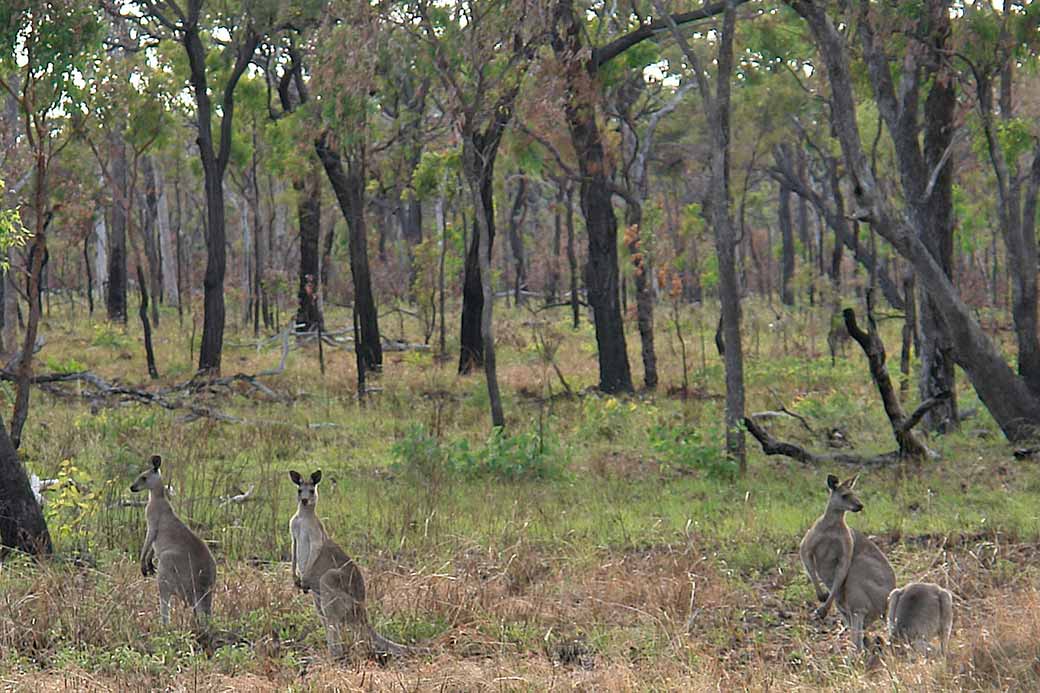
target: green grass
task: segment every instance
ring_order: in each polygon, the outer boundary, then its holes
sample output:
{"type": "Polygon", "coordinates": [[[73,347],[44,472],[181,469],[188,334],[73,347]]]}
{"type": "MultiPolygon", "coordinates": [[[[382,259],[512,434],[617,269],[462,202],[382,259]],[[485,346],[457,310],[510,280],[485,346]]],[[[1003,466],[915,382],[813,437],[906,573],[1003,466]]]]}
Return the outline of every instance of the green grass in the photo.
{"type": "MultiPolygon", "coordinates": [[[[140,404],[92,407],[86,400],[35,391],[22,454],[32,472],[64,481],[48,495],[47,516],[60,556],[87,555],[93,566],[84,576],[59,562],[45,571],[11,561],[0,575],[0,593],[36,600],[0,614],[0,670],[17,673],[86,671],[112,678],[137,674],[159,686],[197,675],[266,675],[289,686],[299,661],[322,655],[325,645],[309,598],[295,595],[288,578],[288,521],[296,507],[288,470],[324,470],[319,511],[329,532],[361,565],[372,586],[369,609],[374,624],[395,639],[442,643],[441,667],[464,666],[468,652],[488,653],[495,663],[459,683],[465,688],[500,675],[543,681],[546,643],[579,632],[588,640],[605,687],[664,689],[693,684],[704,662],[715,662],[736,686],[756,688],[779,671],[789,687],[860,687],[862,670],[819,648],[839,637],[806,621],[812,592],[797,560],[798,541],[825,505],[827,471],[760,455],[751,437],[749,474],[737,478],[722,459],[722,370],[709,333],[687,336],[695,397],[668,396],[667,388],[682,381],[674,335],[659,327],[658,344],[662,385],[657,393],[618,398],[597,395],[593,331],[586,325],[573,334],[562,314],[552,327],[563,335],[558,363],[580,398],[537,398],[560,389],[552,371],[532,350],[528,314],[501,308],[499,366],[510,438],[489,438],[486,388],[481,377],[460,378],[429,353],[389,354],[365,406],[355,401],[353,353],[329,349],[322,378],[313,345],[291,351],[285,373],[263,381],[293,402],[272,402],[246,387],[182,396],[246,420],[240,424],[180,420],[184,413],[140,404]],[[130,483],[152,453],[162,454],[175,509],[214,547],[226,587],[216,598],[217,624],[248,639],[257,651],[229,646],[203,657],[182,626],[165,631],[155,625],[154,583],[135,577],[135,562],[144,532],[143,508],[128,506],[130,483]],[[251,487],[254,500],[240,505],[221,500],[251,487]],[[30,612],[40,625],[23,631],[15,620],[30,612]],[[84,603],[81,611],[61,615],[66,597],[84,603]],[[692,583],[698,619],[687,631],[692,583]],[[131,603],[104,601],[129,588],[131,603]]],[[[966,599],[996,588],[1017,599],[1034,568],[1000,544],[1035,545],[1040,539],[1040,473],[1033,462],[1017,462],[982,409],[960,432],[929,442],[943,457],[909,470],[864,470],[858,485],[866,508],[849,523],[886,541],[901,580],[924,576],[963,580],[966,599]],[[936,547],[947,537],[955,559],[936,547]]],[[[747,337],[748,409],[787,407],[807,418],[817,433],[839,426],[860,451],[887,451],[895,446],[861,354],[852,346],[832,369],[819,317],[804,311],[788,315],[785,338],[764,329],[747,337]]],[[[56,313],[45,326],[44,368],[81,369],[148,387],[136,324],[125,330],[56,313]]],[[[186,331],[164,310],[156,344],[163,387],[191,373],[186,331]]],[[[248,335],[229,332],[223,371],[255,373],[278,364],[279,343],[258,350],[248,335]]],[[[769,421],[773,432],[822,450],[823,435],[812,437],[795,421],[769,421]]],[[[961,380],[961,408],[978,407],[977,399],[961,380]]],[[[885,337],[894,345],[899,325],[885,321],[885,337]]],[[[934,682],[974,681],[932,671],[934,682]]],[[[631,361],[638,374],[637,340],[630,335],[631,361]]],[[[347,317],[333,309],[327,321],[339,326],[347,317]]],[[[690,324],[715,325],[703,314],[690,324]]]]}

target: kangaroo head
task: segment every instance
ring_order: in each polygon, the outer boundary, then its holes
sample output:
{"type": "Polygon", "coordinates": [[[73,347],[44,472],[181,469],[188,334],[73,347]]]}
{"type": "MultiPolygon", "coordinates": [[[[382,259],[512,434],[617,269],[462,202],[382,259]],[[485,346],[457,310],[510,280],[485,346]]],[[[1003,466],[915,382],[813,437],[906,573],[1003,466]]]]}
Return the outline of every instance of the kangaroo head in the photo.
{"type": "Polygon", "coordinates": [[[138,492],[146,489],[150,490],[162,488],[162,480],[160,472],[161,458],[159,455],[154,455],[151,459],[151,467],[140,474],[130,488],[131,492],[138,492]]]}
{"type": "Polygon", "coordinates": [[[845,512],[860,512],[863,508],[863,504],[853,491],[859,475],[857,475],[841,483],[835,475],[827,475],[827,485],[830,491],[827,509],[845,512]]]}
{"type": "Polygon", "coordinates": [[[304,479],[297,471],[290,471],[289,475],[293,483],[297,485],[298,489],[297,495],[299,503],[303,506],[314,505],[317,501],[317,490],[316,488],[322,477],[321,471],[317,470],[311,474],[309,480],[304,479]]]}

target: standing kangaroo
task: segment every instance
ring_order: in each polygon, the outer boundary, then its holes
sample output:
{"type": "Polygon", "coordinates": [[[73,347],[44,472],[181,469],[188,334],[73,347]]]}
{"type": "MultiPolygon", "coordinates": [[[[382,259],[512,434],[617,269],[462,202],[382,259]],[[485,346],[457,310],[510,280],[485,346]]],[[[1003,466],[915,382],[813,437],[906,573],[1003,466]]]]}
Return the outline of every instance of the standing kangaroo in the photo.
{"type": "Polygon", "coordinates": [[[826,510],[805,535],[800,545],[800,557],[820,600],[824,602],[815,612],[816,617],[823,617],[834,603],[850,631],[857,650],[863,650],[865,629],[875,620],[885,614],[887,597],[895,586],[894,571],[885,556],[869,538],[858,530],[849,528],[844,519],[845,512],[861,512],[863,505],[853,492],[857,476],[841,484],[835,475],[828,475],[827,483],[830,493],[826,510]]]}
{"type": "Polygon", "coordinates": [[[289,476],[297,488],[298,508],[289,525],[292,542],[292,568],[294,584],[304,590],[313,592],[317,610],[325,623],[329,648],[334,657],[338,658],[344,655],[343,629],[350,630],[355,643],[367,643],[372,652],[378,656],[399,656],[414,649],[393,642],[376,632],[368,622],[365,604],[365,584],[359,568],[329,536],[316,514],[317,486],[322,476],[320,470],[312,473],[308,482],[297,471],[290,471],[289,476]]]}
{"type": "Polygon", "coordinates": [[[940,639],[941,654],[946,654],[952,629],[953,599],[951,592],[933,583],[912,582],[902,588],[892,590],[888,599],[887,625],[890,639],[894,641],[899,640],[920,649],[927,649],[927,641],[936,636],[940,639]]]}
{"type": "Polygon", "coordinates": [[[212,598],[216,575],[216,564],[207,546],[175,514],[166,496],[160,471],[161,457],[156,455],[151,458],[151,468],[142,473],[129,489],[134,493],[148,488],[149,500],[146,508],[147,532],[140,559],[142,576],[158,575],[159,602],[162,624],[168,624],[170,603],[173,596],[179,596],[192,608],[197,622],[206,623],[211,613],[212,598]],[[153,556],[158,559],[158,569],[153,565],[153,556]]]}

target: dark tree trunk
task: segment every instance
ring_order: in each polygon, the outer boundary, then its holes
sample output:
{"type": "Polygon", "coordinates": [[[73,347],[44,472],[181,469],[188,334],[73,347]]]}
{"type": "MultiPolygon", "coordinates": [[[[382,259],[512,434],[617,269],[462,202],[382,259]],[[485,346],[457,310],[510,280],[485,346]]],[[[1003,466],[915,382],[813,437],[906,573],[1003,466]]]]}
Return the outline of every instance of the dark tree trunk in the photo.
{"type": "Polygon", "coordinates": [[[0,559],[11,549],[34,555],[47,555],[53,552],[52,541],[41,509],[33,494],[28,477],[6,428],[0,421],[0,544],[3,548],[0,559]]]}
{"type": "Polygon", "coordinates": [[[148,314],[148,307],[149,301],[147,284],[142,267],[138,264],[136,268],[141,298],[139,312],[139,316],[142,324],[148,371],[151,379],[159,379],[159,374],[157,370],[153,347],[151,327],[148,314]]]}
{"type": "Polygon", "coordinates": [[[583,23],[578,21],[572,0],[561,0],[556,4],[552,43],[557,59],[561,62],[567,90],[565,113],[581,174],[579,196],[588,236],[588,256],[585,272],[585,286],[594,317],[599,363],[600,389],[605,393],[633,392],[633,386],[626,348],[622,313],[619,298],[619,271],[617,247],[617,223],[613,207],[609,175],[609,166],[596,117],[596,106],[592,99],[595,64],[584,57],[587,53],[582,41],[583,23]]]}
{"type": "Polygon", "coordinates": [[[364,151],[360,147],[347,156],[345,169],[339,153],[331,147],[326,132],[315,141],[315,147],[349,228],[349,252],[360,341],[355,342],[355,349],[359,352],[367,370],[377,371],[382,369],[382,352],[377,309],[372,291],[367,249],[367,230],[365,222],[365,198],[366,166],[364,151]]]}
{"type": "MultiPolygon", "coordinates": [[[[936,74],[924,106],[924,157],[925,171],[930,172],[941,166],[936,183],[921,213],[925,223],[921,232],[924,244],[948,277],[952,277],[953,261],[953,245],[955,224],[952,199],[953,165],[945,150],[951,145],[955,127],[956,81],[936,74]]],[[[955,392],[955,374],[952,338],[938,307],[926,293],[920,302],[921,351],[920,398],[924,401],[946,394],[944,401],[927,412],[922,425],[928,430],[944,433],[956,428],[959,420],[955,392]]],[[[934,11],[946,16],[945,25],[948,30],[948,16],[945,2],[937,2],[934,11]]],[[[940,26],[937,33],[944,36],[945,32],[940,26]]],[[[923,185],[920,190],[922,197],[926,194],[923,185]]]]}
{"type": "Polygon", "coordinates": [[[158,179],[155,172],[153,163],[150,156],[144,156],[142,160],[142,172],[145,183],[145,203],[146,209],[145,222],[141,227],[141,234],[148,267],[148,280],[152,298],[151,307],[151,322],[158,327],[159,323],[158,298],[161,294],[161,268],[159,250],[156,234],[159,211],[159,192],[157,188],[158,179]]]}
{"type": "Polygon", "coordinates": [[[514,281],[514,305],[520,305],[523,301],[522,293],[526,288],[524,246],[522,236],[522,226],[527,214],[526,198],[527,182],[523,174],[519,171],[519,181],[509,218],[509,236],[510,246],[513,256],[515,272],[514,281]]]}
{"type": "Polygon", "coordinates": [[[574,208],[573,199],[573,185],[568,185],[566,192],[566,203],[565,215],[567,238],[567,252],[570,281],[570,300],[572,311],[572,329],[578,329],[580,321],[579,278],[577,256],[575,244],[574,208]]]}
{"type": "Polygon", "coordinates": [[[224,281],[226,269],[226,238],[223,181],[226,167],[230,157],[234,106],[234,91],[240,78],[252,60],[260,38],[250,23],[242,28],[243,36],[240,43],[234,46],[235,61],[224,87],[220,118],[220,133],[219,148],[215,148],[212,130],[213,117],[211,97],[207,83],[206,51],[202,41],[199,23],[202,2],[195,1],[189,6],[187,19],[182,24],[181,40],[187,55],[190,71],[190,81],[195,99],[196,110],[197,140],[203,172],[207,213],[206,234],[207,259],[204,281],[204,303],[203,330],[199,359],[199,372],[203,374],[216,374],[220,372],[225,321],[224,281]]]}
{"type": "Polygon", "coordinates": [[[110,132],[110,177],[113,188],[112,193],[111,223],[108,230],[108,281],[106,297],[107,316],[109,320],[127,323],[127,224],[127,202],[129,193],[127,175],[126,145],[118,123],[110,132]]]}
{"type": "MultiPolygon", "coordinates": [[[[86,295],[88,302],[88,313],[91,317],[94,311],[93,286],[93,274],[91,269],[90,256],[90,250],[92,233],[88,231],[84,238],[83,256],[86,279],[86,295]]],[[[0,279],[0,306],[3,306],[3,291],[6,283],[0,279]]],[[[3,311],[0,309],[0,327],[2,327],[3,321],[3,311]]],[[[0,352],[4,346],[0,343],[0,352]]]]}
{"type": "Polygon", "coordinates": [[[300,260],[298,282],[298,307],[295,320],[298,328],[309,332],[315,330],[322,322],[318,299],[318,293],[321,287],[319,253],[321,214],[321,172],[316,161],[305,176],[294,180],[293,184],[297,194],[297,206],[299,226],[300,250],[299,254],[300,260]]]}
{"type": "Polygon", "coordinates": [[[479,250],[480,239],[478,214],[482,211],[486,220],[488,253],[492,254],[495,235],[493,200],[493,190],[494,166],[503,130],[510,115],[498,114],[494,123],[483,133],[474,133],[472,137],[476,159],[481,165],[478,197],[483,210],[475,210],[473,227],[464,267],[463,300],[461,323],[460,357],[458,370],[459,374],[469,374],[475,367],[484,367],[484,340],[481,333],[481,319],[484,301],[481,277],[479,250]]]}
{"type": "Polygon", "coordinates": [[[792,285],[795,269],[795,253],[790,204],[791,190],[782,183],[779,188],[778,219],[781,236],[781,287],[780,296],[782,304],[790,306],[794,305],[794,294],[792,285]]]}
{"type": "Polygon", "coordinates": [[[559,263],[561,248],[563,224],[563,205],[565,201],[565,193],[561,184],[557,191],[556,199],[553,208],[553,232],[551,256],[547,270],[545,305],[556,304],[559,299],[559,287],[560,267],[559,263]]]}
{"type": "Polygon", "coordinates": [[[641,353],[644,369],[644,383],[647,390],[654,390],[658,382],[653,332],[654,328],[653,309],[652,266],[649,254],[644,252],[641,245],[642,206],[629,202],[626,207],[626,220],[629,230],[626,234],[626,246],[632,260],[636,295],[637,320],[641,344],[641,353]]]}

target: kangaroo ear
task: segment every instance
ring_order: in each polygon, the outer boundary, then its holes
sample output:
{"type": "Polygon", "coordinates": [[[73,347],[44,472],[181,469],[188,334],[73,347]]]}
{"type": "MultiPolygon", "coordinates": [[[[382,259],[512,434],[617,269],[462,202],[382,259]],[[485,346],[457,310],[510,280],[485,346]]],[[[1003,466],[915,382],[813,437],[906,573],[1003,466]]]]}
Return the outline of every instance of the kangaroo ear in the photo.
{"type": "Polygon", "coordinates": [[[834,490],[838,486],[839,480],[835,475],[829,474],[827,477],[827,485],[829,489],[834,490]]]}
{"type": "Polygon", "coordinates": [[[293,483],[299,486],[302,482],[302,477],[297,471],[291,470],[289,472],[289,476],[293,483]]]}
{"type": "Polygon", "coordinates": [[[316,485],[319,483],[322,477],[322,473],[320,469],[311,474],[311,482],[316,485]]]}
{"type": "Polygon", "coordinates": [[[846,484],[849,489],[853,489],[855,486],[859,476],[859,473],[848,480],[846,484]]]}
{"type": "Polygon", "coordinates": [[[153,470],[157,472],[159,469],[162,461],[161,456],[157,455],[153,455],[151,459],[151,463],[153,467],[153,470]]]}

